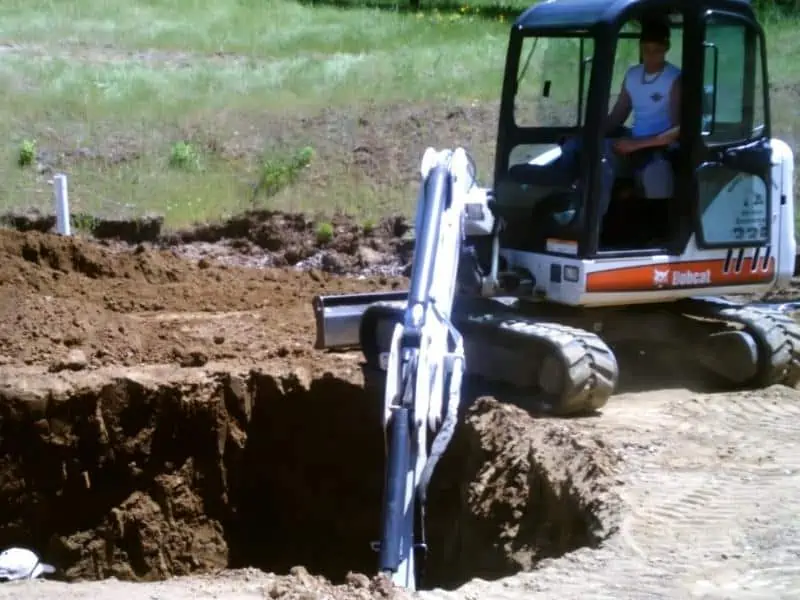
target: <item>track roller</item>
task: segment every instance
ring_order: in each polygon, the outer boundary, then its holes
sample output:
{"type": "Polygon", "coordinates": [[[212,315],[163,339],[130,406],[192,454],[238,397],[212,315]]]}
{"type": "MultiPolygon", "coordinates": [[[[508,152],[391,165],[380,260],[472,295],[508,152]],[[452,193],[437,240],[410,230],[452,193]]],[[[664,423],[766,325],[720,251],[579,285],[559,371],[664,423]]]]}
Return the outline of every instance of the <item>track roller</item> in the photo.
{"type": "Polygon", "coordinates": [[[744,386],[758,388],[779,384],[795,388],[800,384],[800,325],[789,316],[775,311],[753,306],[739,306],[710,299],[693,299],[685,304],[690,308],[686,312],[693,315],[736,324],[742,327],[742,331],[752,336],[758,349],[757,366],[755,373],[744,386]]]}
{"type": "Polygon", "coordinates": [[[457,326],[464,336],[467,353],[467,370],[470,375],[478,375],[489,382],[510,383],[516,390],[515,397],[525,396],[522,405],[553,415],[569,416],[596,411],[604,406],[615,389],[618,378],[618,366],[614,354],[601,338],[585,330],[548,322],[539,322],[531,318],[517,315],[489,314],[458,319],[457,326]]]}
{"type": "MultiPolygon", "coordinates": [[[[613,352],[600,337],[588,331],[555,323],[537,321],[533,318],[515,314],[496,302],[492,302],[493,309],[486,312],[454,311],[453,322],[463,336],[466,350],[466,371],[470,380],[477,378],[488,387],[488,392],[501,399],[508,398],[526,408],[556,416],[569,416],[596,411],[604,406],[615,389],[618,379],[618,365],[613,352]]],[[[361,324],[360,343],[366,362],[366,371],[383,370],[380,355],[387,351],[393,325],[403,319],[403,306],[398,303],[381,303],[370,306],[364,314],[361,324]]]]}

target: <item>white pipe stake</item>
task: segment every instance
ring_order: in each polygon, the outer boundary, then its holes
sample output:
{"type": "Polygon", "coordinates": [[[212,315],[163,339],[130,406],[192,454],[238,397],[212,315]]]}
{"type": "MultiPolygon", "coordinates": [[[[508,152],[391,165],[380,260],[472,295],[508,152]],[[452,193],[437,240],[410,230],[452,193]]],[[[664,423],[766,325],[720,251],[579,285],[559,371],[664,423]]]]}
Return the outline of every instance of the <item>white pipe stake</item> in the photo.
{"type": "Polygon", "coordinates": [[[56,220],[57,230],[59,234],[69,236],[71,235],[70,215],[69,207],[67,178],[65,174],[56,174],[53,179],[56,220]]]}

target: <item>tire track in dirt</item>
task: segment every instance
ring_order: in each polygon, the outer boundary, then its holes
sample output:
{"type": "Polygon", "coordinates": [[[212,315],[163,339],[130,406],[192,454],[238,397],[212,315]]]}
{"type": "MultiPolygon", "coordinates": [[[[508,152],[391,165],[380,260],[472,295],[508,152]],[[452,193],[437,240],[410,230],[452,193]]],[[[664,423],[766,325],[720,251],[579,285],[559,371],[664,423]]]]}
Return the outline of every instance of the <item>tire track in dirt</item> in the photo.
{"type": "Polygon", "coordinates": [[[698,396],[668,404],[660,421],[664,430],[675,432],[677,439],[651,460],[645,460],[631,479],[631,513],[623,525],[620,538],[627,550],[642,553],[648,564],[669,564],[683,594],[722,595],[762,589],[777,592],[800,581],[793,565],[787,563],[784,542],[765,532],[772,527],[779,530],[792,522],[791,500],[800,490],[800,479],[794,474],[800,465],[794,442],[800,432],[800,409],[797,392],[776,386],[767,390],[729,395],[698,396]]]}
{"type": "MultiPolygon", "coordinates": [[[[697,580],[694,588],[705,595],[718,596],[745,591],[789,592],[793,587],[796,595],[800,597],[800,573],[796,566],[798,557],[796,536],[785,536],[788,527],[798,533],[800,529],[794,525],[800,493],[800,457],[797,453],[797,441],[800,437],[800,408],[797,393],[778,385],[763,391],[742,393],[718,400],[704,396],[676,407],[675,414],[689,421],[706,421],[714,431],[705,438],[710,440],[719,460],[716,466],[709,460],[703,489],[714,492],[708,503],[697,507],[702,519],[702,549],[717,551],[722,563],[710,574],[707,566],[695,565],[691,572],[697,580]]],[[[692,440],[698,453],[708,449],[702,445],[701,437],[692,440]]]]}
{"type": "MultiPolygon", "coordinates": [[[[665,482],[660,469],[654,464],[650,473],[640,479],[639,485],[653,491],[649,498],[639,506],[631,507],[632,514],[623,524],[621,533],[625,544],[638,555],[644,563],[657,563],[676,548],[688,544],[698,531],[706,530],[712,534],[703,540],[704,549],[710,553],[722,552],[727,547],[724,532],[725,524],[737,515],[735,511],[731,512],[722,499],[731,483],[731,479],[726,477],[714,477],[709,479],[706,472],[676,474],[671,480],[665,482]]],[[[684,568],[690,568],[689,563],[677,555],[678,563],[684,568]]]]}

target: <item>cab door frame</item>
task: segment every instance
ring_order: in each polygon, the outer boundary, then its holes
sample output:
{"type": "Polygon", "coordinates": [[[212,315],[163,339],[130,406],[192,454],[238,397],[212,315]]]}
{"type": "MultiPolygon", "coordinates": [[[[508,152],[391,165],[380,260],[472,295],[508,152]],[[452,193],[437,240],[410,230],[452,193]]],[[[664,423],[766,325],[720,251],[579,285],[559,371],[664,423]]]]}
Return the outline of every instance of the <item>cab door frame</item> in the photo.
{"type": "Polygon", "coordinates": [[[762,27],[753,16],[720,8],[711,8],[701,16],[699,26],[699,44],[701,85],[697,88],[695,100],[701,104],[699,134],[693,158],[694,231],[697,246],[701,249],[736,249],[759,248],[770,244],[772,232],[772,152],[770,144],[771,131],[765,35],[762,27]],[[730,41],[720,43],[724,28],[729,30],[730,41]],[[741,39],[737,40],[737,27],[741,32],[741,39]]]}

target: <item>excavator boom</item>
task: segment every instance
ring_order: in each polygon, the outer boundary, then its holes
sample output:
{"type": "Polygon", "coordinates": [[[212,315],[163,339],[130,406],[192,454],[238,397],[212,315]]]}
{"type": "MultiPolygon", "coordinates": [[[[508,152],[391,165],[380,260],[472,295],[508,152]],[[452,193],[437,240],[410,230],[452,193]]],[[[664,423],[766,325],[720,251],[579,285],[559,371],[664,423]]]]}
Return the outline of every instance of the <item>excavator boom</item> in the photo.
{"type": "Polygon", "coordinates": [[[389,574],[395,583],[410,590],[417,589],[417,564],[427,547],[424,524],[427,489],[436,465],[454,434],[461,403],[462,382],[467,372],[467,345],[473,357],[471,374],[491,380],[504,380],[525,395],[544,390],[544,407],[549,403],[555,412],[572,413],[596,409],[604,404],[616,385],[617,369],[613,354],[596,334],[519,314],[499,301],[474,296],[462,306],[455,306],[460,264],[470,250],[462,248],[469,208],[479,198],[486,202],[485,190],[476,187],[473,163],[462,148],[438,152],[428,148],[422,162],[422,181],[416,217],[416,240],[408,292],[322,296],[313,299],[317,325],[317,349],[361,348],[366,360],[365,373],[382,378],[384,397],[383,424],[386,440],[385,482],[378,571],[389,574]]]}
{"type": "Polygon", "coordinates": [[[450,321],[456,284],[457,265],[463,233],[463,211],[466,194],[475,181],[471,162],[463,150],[438,152],[428,148],[422,160],[422,185],[418,207],[413,269],[401,321],[394,324],[385,367],[386,371],[384,394],[384,429],[387,449],[382,529],[379,544],[379,571],[387,574],[398,584],[410,590],[416,589],[417,559],[425,555],[426,543],[424,525],[427,490],[433,471],[453,435],[458,414],[464,361],[463,339],[450,321]],[[436,436],[429,443],[429,433],[436,436]]]}

